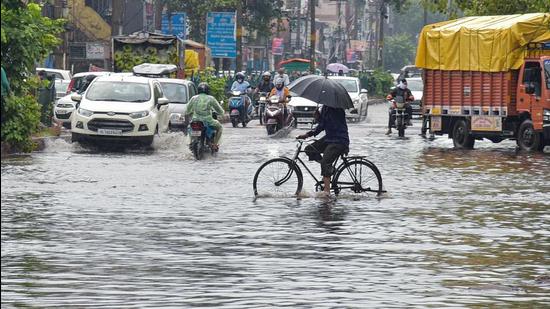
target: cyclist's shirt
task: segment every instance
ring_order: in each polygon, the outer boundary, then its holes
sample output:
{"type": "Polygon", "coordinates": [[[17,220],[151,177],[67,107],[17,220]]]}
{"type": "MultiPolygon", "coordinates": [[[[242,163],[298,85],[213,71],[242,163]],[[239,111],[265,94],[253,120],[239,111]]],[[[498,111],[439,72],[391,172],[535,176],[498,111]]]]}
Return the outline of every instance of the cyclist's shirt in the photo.
{"type": "Polygon", "coordinates": [[[342,144],[348,146],[349,146],[349,137],[347,124],[345,116],[345,110],[338,108],[334,108],[327,106],[323,106],[319,118],[319,123],[314,129],[309,132],[311,135],[315,136],[325,130],[325,135],[324,139],[326,143],[342,144]]]}

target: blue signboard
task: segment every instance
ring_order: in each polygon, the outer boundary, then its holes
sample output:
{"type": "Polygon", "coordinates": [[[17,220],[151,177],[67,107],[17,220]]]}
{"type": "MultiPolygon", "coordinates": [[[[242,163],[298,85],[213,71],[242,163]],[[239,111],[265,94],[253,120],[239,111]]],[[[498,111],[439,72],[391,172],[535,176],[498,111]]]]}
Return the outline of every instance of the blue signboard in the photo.
{"type": "Polygon", "coordinates": [[[162,33],[176,35],[182,39],[186,39],[186,14],[183,12],[175,12],[171,14],[171,24],[170,26],[169,20],[167,14],[162,14],[162,18],[161,25],[162,33]],[[171,26],[171,30],[170,27],[171,26]]]}
{"type": "Polygon", "coordinates": [[[207,15],[207,33],[206,44],[211,50],[212,57],[217,58],[236,58],[237,54],[236,47],[236,12],[209,12],[207,15]]]}

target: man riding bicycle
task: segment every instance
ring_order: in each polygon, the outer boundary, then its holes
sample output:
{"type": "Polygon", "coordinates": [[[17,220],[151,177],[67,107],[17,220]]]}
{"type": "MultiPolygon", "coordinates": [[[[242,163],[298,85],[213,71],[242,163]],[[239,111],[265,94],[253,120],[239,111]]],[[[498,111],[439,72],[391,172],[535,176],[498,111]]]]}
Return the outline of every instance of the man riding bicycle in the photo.
{"type": "Polygon", "coordinates": [[[343,109],[323,106],[320,113],[317,126],[312,130],[302,135],[297,136],[297,139],[304,139],[317,135],[325,130],[325,136],[305,148],[305,151],[308,156],[310,161],[318,161],[321,165],[321,174],[323,177],[323,196],[330,196],[330,189],[331,177],[334,173],[334,169],[332,165],[339,156],[349,151],[349,138],[348,129],[345,116],[345,112],[343,109]]]}

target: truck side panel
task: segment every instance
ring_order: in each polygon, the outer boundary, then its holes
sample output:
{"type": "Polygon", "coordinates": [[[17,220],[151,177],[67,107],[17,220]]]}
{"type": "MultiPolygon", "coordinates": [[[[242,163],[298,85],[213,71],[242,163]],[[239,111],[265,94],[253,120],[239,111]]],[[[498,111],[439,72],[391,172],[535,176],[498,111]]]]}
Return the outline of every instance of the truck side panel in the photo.
{"type": "Polygon", "coordinates": [[[518,71],[498,72],[456,71],[426,70],[424,74],[424,88],[423,101],[425,108],[427,108],[433,113],[439,114],[460,115],[488,115],[511,116],[516,115],[516,91],[518,71]]]}

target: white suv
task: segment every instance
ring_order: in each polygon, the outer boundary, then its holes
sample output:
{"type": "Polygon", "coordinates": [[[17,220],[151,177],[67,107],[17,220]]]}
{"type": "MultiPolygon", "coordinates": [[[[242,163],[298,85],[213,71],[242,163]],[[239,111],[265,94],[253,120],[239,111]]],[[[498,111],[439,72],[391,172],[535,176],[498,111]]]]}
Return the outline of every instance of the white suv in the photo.
{"type": "Polygon", "coordinates": [[[354,108],[346,110],[346,118],[359,121],[363,120],[367,117],[368,107],[368,100],[366,90],[360,88],[360,82],[357,77],[341,76],[328,76],[329,79],[333,79],[344,87],[353,101],[354,108]]]}
{"type": "Polygon", "coordinates": [[[88,88],[84,95],[73,95],[72,99],[78,103],[71,122],[72,140],[79,142],[92,141],[137,142],[147,146],[151,144],[155,134],[166,131],[168,127],[168,99],[164,97],[161,85],[157,80],[145,77],[117,75],[102,76],[95,79],[88,88]]]}

